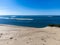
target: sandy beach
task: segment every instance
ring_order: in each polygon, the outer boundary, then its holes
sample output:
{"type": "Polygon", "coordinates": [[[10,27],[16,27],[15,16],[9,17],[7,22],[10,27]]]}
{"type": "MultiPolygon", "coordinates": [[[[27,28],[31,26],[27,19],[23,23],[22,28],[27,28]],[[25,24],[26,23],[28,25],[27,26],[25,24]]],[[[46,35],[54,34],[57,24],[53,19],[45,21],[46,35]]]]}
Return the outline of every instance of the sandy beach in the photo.
{"type": "Polygon", "coordinates": [[[44,28],[39,28],[25,27],[18,26],[6,25],[0,25],[0,45],[60,45],[60,28],[56,27],[50,27],[48,26],[44,28]]]}

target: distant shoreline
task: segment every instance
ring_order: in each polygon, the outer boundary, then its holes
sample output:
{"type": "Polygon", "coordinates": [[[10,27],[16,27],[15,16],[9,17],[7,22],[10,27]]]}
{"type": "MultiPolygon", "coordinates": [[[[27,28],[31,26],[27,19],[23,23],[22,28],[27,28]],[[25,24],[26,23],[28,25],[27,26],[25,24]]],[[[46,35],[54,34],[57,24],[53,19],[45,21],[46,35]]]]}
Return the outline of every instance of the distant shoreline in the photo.
{"type": "MultiPolygon", "coordinates": [[[[8,24],[0,24],[0,26],[9,26],[20,27],[26,27],[28,26],[20,26],[8,24]]],[[[60,25],[56,25],[52,24],[52,25],[45,26],[48,27],[59,27],[60,29],[60,25]]],[[[28,27],[30,28],[36,28],[34,27],[28,27]]],[[[45,28],[44,26],[43,28],[45,28]]]]}

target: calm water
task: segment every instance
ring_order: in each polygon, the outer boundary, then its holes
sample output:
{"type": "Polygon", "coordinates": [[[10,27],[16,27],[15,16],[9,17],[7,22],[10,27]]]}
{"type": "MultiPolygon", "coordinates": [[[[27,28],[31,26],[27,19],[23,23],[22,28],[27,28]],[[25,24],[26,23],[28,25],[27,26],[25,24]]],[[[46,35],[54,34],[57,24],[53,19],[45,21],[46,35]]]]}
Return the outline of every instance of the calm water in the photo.
{"type": "Polygon", "coordinates": [[[34,16],[17,16],[11,15],[13,16],[0,16],[0,24],[5,24],[14,25],[21,26],[34,27],[44,27],[50,24],[60,24],[60,16],[38,16],[40,15],[34,16]]]}

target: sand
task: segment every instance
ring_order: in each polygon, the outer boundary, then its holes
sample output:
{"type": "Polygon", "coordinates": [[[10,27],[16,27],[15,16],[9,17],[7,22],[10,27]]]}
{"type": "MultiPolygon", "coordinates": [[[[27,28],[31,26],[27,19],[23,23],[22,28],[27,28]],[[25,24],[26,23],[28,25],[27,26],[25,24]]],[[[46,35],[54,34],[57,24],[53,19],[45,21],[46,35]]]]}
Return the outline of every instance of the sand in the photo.
{"type": "Polygon", "coordinates": [[[6,25],[0,25],[0,45],[60,45],[60,28],[56,27],[48,27],[50,26],[43,28],[39,28],[25,27],[18,26],[6,25]]]}

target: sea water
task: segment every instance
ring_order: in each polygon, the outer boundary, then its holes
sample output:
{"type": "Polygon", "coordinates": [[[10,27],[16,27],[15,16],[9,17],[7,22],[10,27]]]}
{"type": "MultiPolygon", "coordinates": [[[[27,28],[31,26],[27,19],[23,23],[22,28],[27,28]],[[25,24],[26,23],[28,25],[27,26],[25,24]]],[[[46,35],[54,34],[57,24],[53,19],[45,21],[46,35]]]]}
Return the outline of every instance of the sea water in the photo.
{"type": "Polygon", "coordinates": [[[23,15],[8,15],[10,16],[4,15],[6,16],[0,16],[0,24],[4,24],[13,25],[21,26],[32,27],[40,27],[38,28],[47,26],[51,24],[60,24],[60,16],[49,16],[45,15],[47,16],[43,15],[44,16],[38,15],[34,15],[30,16],[32,15],[29,16],[25,15],[27,16],[23,15]]]}

